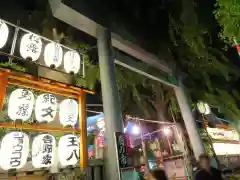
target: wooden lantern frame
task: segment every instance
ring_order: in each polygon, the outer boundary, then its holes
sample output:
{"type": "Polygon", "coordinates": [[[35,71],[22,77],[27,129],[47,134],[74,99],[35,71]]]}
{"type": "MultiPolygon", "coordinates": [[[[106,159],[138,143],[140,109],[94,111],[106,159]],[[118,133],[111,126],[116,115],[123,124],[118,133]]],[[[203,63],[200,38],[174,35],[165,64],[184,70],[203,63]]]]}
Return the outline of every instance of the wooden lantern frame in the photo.
{"type": "Polygon", "coordinates": [[[86,142],[87,137],[86,116],[86,101],[85,99],[86,93],[93,94],[95,92],[64,84],[52,81],[47,79],[36,77],[29,75],[17,73],[8,69],[0,69],[0,112],[2,111],[5,95],[6,97],[6,90],[9,85],[15,85],[31,89],[54,94],[68,97],[73,98],[77,100],[79,104],[79,129],[67,128],[61,128],[49,127],[45,125],[20,124],[6,123],[0,123],[0,127],[8,129],[14,129],[18,128],[24,130],[36,131],[43,132],[57,132],[72,133],[76,133],[80,134],[80,168],[86,168],[88,159],[87,146],[87,140],[86,142]]]}

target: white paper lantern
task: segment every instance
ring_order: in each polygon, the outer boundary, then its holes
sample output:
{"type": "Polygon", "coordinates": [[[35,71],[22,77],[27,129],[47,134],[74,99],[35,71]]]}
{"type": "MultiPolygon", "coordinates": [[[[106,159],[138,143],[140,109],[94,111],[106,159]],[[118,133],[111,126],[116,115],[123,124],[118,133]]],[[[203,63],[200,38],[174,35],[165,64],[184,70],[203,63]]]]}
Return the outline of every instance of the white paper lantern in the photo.
{"type": "Polygon", "coordinates": [[[37,136],[36,136],[33,141],[32,148],[32,163],[35,168],[43,168],[50,167],[53,163],[55,157],[56,143],[55,137],[49,134],[42,134],[37,136]]]}
{"type": "Polygon", "coordinates": [[[62,48],[59,44],[55,43],[50,43],[46,45],[44,53],[44,57],[45,63],[48,67],[52,67],[53,66],[55,68],[59,67],[61,65],[63,56],[63,52],[62,48]]]}
{"type": "Polygon", "coordinates": [[[26,34],[22,37],[20,45],[20,52],[21,56],[25,59],[27,58],[31,58],[33,60],[31,61],[36,61],[40,56],[42,48],[42,42],[40,36],[36,35],[32,33],[27,33],[29,34],[26,34]]]}
{"type": "Polygon", "coordinates": [[[55,96],[51,94],[41,94],[37,99],[35,108],[35,112],[36,120],[39,122],[49,122],[53,121],[56,115],[57,109],[57,100],[55,96]]]}
{"type": "Polygon", "coordinates": [[[200,113],[203,114],[204,114],[206,110],[205,107],[204,102],[201,101],[197,103],[197,107],[200,113]]]}
{"type": "Polygon", "coordinates": [[[58,153],[59,161],[62,166],[68,166],[77,164],[77,163],[79,159],[79,137],[78,137],[74,135],[66,135],[62,137],[61,137],[59,141],[58,148],[58,153]]]}
{"type": "Polygon", "coordinates": [[[67,73],[71,73],[72,72],[76,74],[76,72],[77,74],[80,68],[81,58],[79,54],[80,53],[78,53],[75,51],[68,51],[64,56],[64,68],[67,73]]]}
{"type": "Polygon", "coordinates": [[[206,115],[211,114],[211,108],[210,107],[207,103],[203,104],[205,105],[205,111],[206,109],[205,114],[206,115]]]}
{"type": "Polygon", "coordinates": [[[16,89],[11,93],[8,104],[8,115],[10,118],[11,119],[15,121],[16,120],[20,120],[24,121],[28,120],[31,116],[33,110],[34,102],[34,96],[32,92],[26,89],[16,89]]]}
{"type": "Polygon", "coordinates": [[[59,114],[60,122],[63,126],[74,126],[76,123],[78,119],[78,104],[75,100],[71,99],[66,99],[62,101],[60,105],[60,110],[59,114]]]}
{"type": "Polygon", "coordinates": [[[203,114],[207,115],[211,113],[211,109],[209,105],[208,104],[201,101],[197,103],[197,107],[200,113],[203,114]]]}
{"type": "Polygon", "coordinates": [[[14,169],[19,169],[23,167],[26,164],[29,152],[29,138],[26,133],[20,132],[13,132],[6,134],[3,138],[1,143],[0,158],[0,164],[1,168],[5,170],[14,169]]]}
{"type": "Polygon", "coordinates": [[[0,21],[0,48],[3,48],[5,45],[7,41],[9,34],[9,29],[5,22],[0,21]]]}

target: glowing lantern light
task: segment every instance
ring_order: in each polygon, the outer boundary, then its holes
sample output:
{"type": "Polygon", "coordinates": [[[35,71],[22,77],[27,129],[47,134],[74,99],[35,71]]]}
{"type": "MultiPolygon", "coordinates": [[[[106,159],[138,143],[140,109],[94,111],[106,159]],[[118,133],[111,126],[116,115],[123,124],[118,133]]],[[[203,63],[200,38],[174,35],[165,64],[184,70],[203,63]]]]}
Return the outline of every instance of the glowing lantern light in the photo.
{"type": "Polygon", "coordinates": [[[201,101],[197,103],[197,107],[200,113],[203,114],[205,113],[205,107],[204,102],[201,101]]]}
{"type": "Polygon", "coordinates": [[[209,105],[206,103],[205,104],[205,109],[206,107],[205,115],[207,115],[211,113],[211,109],[209,105]]]}
{"type": "Polygon", "coordinates": [[[25,59],[27,58],[31,58],[33,60],[31,61],[36,61],[40,56],[42,48],[42,42],[40,37],[39,36],[32,33],[27,33],[29,34],[26,34],[22,37],[20,45],[20,52],[21,56],[25,59]]]}
{"type": "Polygon", "coordinates": [[[41,94],[37,99],[35,108],[35,112],[36,120],[39,122],[49,122],[53,121],[56,115],[57,109],[57,100],[55,96],[51,94],[41,94]]]}
{"type": "Polygon", "coordinates": [[[43,134],[36,136],[33,141],[32,148],[32,163],[35,168],[43,168],[50,167],[52,164],[54,160],[55,156],[56,145],[56,141],[54,137],[52,135],[48,134],[43,134]]]}
{"type": "Polygon", "coordinates": [[[207,115],[211,113],[211,109],[209,105],[208,104],[201,101],[197,103],[197,107],[200,113],[203,114],[207,115]]]}
{"type": "Polygon", "coordinates": [[[29,153],[29,138],[26,133],[20,132],[13,132],[6,134],[3,138],[1,144],[0,156],[1,158],[0,165],[2,169],[6,170],[15,169],[19,169],[23,167],[26,164],[28,155],[29,153]]]}
{"type": "Polygon", "coordinates": [[[60,66],[62,61],[63,56],[63,52],[62,48],[59,44],[55,43],[50,43],[48,44],[47,44],[45,48],[44,55],[45,64],[49,67],[51,67],[56,68],[60,66]]]}
{"type": "Polygon", "coordinates": [[[3,48],[5,45],[7,41],[9,33],[9,29],[7,25],[5,25],[7,24],[1,21],[0,22],[0,48],[3,48]]]}
{"type": "Polygon", "coordinates": [[[62,166],[68,166],[77,164],[77,163],[79,159],[79,139],[77,136],[73,135],[66,135],[62,137],[61,137],[59,141],[58,148],[58,153],[59,161],[62,166]]]}
{"type": "Polygon", "coordinates": [[[8,115],[10,118],[11,119],[15,121],[18,120],[26,121],[27,120],[30,118],[33,110],[34,102],[34,96],[32,92],[26,89],[17,89],[13,91],[10,96],[8,106],[8,115]]]}
{"type": "Polygon", "coordinates": [[[62,101],[60,105],[60,113],[59,111],[60,123],[64,126],[74,126],[76,124],[78,117],[78,104],[75,100],[71,99],[66,99],[62,101]]]}
{"type": "Polygon", "coordinates": [[[167,137],[171,132],[172,131],[168,128],[166,126],[163,130],[163,132],[167,137]]]}
{"type": "Polygon", "coordinates": [[[135,135],[139,135],[140,134],[140,130],[139,126],[135,125],[132,127],[132,134],[135,135]]]}
{"type": "Polygon", "coordinates": [[[80,68],[81,59],[79,54],[75,51],[68,51],[64,56],[64,68],[67,73],[69,73],[73,72],[74,74],[78,73],[78,72],[80,68]]]}

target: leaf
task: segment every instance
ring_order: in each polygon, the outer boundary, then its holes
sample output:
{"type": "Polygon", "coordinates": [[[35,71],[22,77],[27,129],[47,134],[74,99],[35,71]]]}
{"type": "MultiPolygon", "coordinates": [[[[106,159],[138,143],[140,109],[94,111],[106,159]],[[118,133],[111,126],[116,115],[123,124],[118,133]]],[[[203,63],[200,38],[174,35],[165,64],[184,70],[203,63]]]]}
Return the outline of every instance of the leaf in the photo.
{"type": "Polygon", "coordinates": [[[232,92],[234,96],[237,100],[240,100],[240,96],[239,92],[235,89],[233,90],[232,91],[232,92]]]}
{"type": "Polygon", "coordinates": [[[17,71],[24,72],[26,71],[26,67],[25,69],[24,67],[19,65],[16,63],[2,62],[0,62],[0,67],[7,68],[9,68],[17,71]]]}

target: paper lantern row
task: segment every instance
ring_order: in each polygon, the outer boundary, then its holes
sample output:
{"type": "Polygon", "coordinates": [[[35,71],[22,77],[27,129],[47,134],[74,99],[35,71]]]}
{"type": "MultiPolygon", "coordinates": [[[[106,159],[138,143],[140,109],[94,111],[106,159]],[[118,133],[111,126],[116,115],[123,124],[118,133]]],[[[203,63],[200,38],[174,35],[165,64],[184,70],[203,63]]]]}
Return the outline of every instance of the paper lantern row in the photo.
{"type": "MultiPolygon", "coordinates": [[[[34,168],[47,168],[51,166],[55,165],[59,163],[63,166],[72,166],[76,165],[79,159],[79,138],[75,135],[66,135],[61,137],[58,143],[58,149],[56,146],[56,140],[53,135],[47,134],[42,134],[37,136],[33,139],[31,157],[32,155],[32,164],[34,168]]],[[[30,147],[29,143],[29,139],[28,135],[22,132],[14,131],[16,132],[11,132],[5,135],[2,140],[1,144],[0,155],[0,165],[2,169],[6,170],[15,169],[19,169],[23,167],[27,162],[30,147]]]]}
{"type": "MultiPolygon", "coordinates": [[[[33,109],[34,109],[34,103],[35,105],[35,116],[37,121],[40,122],[49,122],[53,121],[56,115],[58,106],[57,99],[55,95],[51,94],[42,94],[37,97],[36,104],[35,103],[34,95],[33,94],[30,90],[24,89],[15,89],[10,95],[8,105],[8,115],[10,119],[14,121],[19,120],[26,121],[31,117],[33,109]]],[[[60,123],[64,126],[74,126],[76,123],[78,119],[78,103],[73,99],[65,99],[60,103],[59,108],[59,115],[60,123]]]]}
{"type": "MultiPolygon", "coordinates": [[[[53,42],[46,44],[44,51],[44,59],[46,66],[55,68],[59,67],[62,63],[62,59],[64,62],[64,68],[67,73],[71,73],[72,72],[76,74],[79,71],[80,67],[81,59],[80,54],[73,50],[67,51],[63,57],[63,50],[60,44],[53,42]]],[[[30,57],[32,61],[37,61],[39,58],[42,51],[42,42],[41,37],[32,33],[30,33],[23,35],[23,36],[20,43],[20,52],[21,56],[25,59],[30,57]]],[[[0,48],[4,47],[7,41],[9,34],[9,29],[6,23],[0,21],[0,48]]]]}

